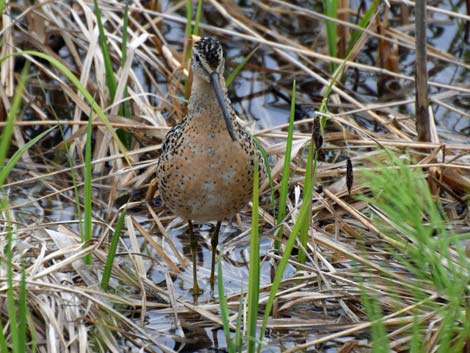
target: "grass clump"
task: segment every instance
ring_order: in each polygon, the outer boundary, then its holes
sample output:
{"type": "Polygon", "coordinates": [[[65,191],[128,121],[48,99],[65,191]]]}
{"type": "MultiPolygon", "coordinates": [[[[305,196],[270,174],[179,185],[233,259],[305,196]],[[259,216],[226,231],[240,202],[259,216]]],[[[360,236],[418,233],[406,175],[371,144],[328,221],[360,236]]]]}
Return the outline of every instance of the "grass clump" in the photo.
{"type": "MultiPolygon", "coordinates": [[[[438,328],[435,338],[440,352],[460,352],[470,338],[467,317],[468,306],[467,299],[470,274],[468,270],[470,263],[463,244],[470,239],[470,233],[455,235],[453,227],[446,218],[442,204],[431,194],[427,179],[421,169],[412,169],[406,161],[389,154],[390,158],[389,165],[375,164],[379,172],[364,171],[365,180],[371,191],[371,195],[361,198],[369,203],[380,217],[374,217],[379,228],[398,245],[390,249],[390,254],[415,278],[405,280],[401,285],[411,289],[417,303],[431,294],[436,292],[438,297],[415,310],[434,311],[439,318],[437,322],[438,328]]],[[[372,327],[374,352],[382,352],[387,339],[383,325],[378,324],[372,327]]],[[[419,340],[423,326],[418,330],[416,321],[411,330],[412,351],[421,351],[429,344],[419,340]]],[[[365,295],[364,302],[371,320],[377,320],[380,315],[380,310],[374,297],[365,295]]]]}

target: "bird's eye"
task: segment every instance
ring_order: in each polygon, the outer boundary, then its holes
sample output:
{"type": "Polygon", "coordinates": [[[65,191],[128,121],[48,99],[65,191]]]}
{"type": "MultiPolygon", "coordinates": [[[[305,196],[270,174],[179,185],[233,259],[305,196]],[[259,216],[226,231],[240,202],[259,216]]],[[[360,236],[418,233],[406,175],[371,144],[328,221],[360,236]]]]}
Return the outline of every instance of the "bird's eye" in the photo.
{"type": "Polygon", "coordinates": [[[194,55],[194,58],[195,62],[200,63],[201,61],[199,56],[198,55],[194,55]]]}

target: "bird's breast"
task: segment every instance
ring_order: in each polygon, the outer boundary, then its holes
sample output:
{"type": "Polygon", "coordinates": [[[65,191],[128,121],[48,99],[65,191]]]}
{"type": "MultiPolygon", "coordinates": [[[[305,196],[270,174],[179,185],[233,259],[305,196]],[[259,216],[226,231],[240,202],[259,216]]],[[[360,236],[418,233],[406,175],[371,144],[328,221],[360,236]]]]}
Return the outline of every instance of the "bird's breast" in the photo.
{"type": "Polygon", "coordinates": [[[201,131],[203,127],[197,126],[186,126],[180,142],[177,144],[178,148],[171,151],[167,158],[161,160],[158,173],[159,187],[161,195],[165,202],[175,213],[184,218],[202,222],[214,220],[221,220],[234,215],[248,202],[251,197],[253,177],[253,157],[240,141],[232,141],[226,129],[217,129],[201,131]]]}

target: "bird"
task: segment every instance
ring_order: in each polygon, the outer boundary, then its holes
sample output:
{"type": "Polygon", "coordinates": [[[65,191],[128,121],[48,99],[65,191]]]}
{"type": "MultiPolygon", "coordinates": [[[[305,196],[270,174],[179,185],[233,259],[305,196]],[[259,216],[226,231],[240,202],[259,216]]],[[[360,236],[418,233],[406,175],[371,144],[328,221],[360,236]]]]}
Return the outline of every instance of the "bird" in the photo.
{"type": "Polygon", "coordinates": [[[214,287],[215,255],[217,251],[218,239],[222,221],[229,219],[238,213],[248,202],[252,196],[254,172],[258,170],[260,182],[266,178],[266,168],[263,156],[251,134],[237,121],[237,117],[227,93],[227,88],[224,77],[225,58],[222,45],[218,40],[210,37],[205,37],[194,42],[191,59],[192,79],[191,90],[186,114],[182,121],[169,130],[163,142],[157,164],[156,184],[165,206],[178,216],[188,222],[193,269],[193,296],[197,297],[200,293],[197,277],[197,242],[192,223],[206,223],[216,221],[216,225],[211,237],[212,256],[210,282],[212,292],[214,287]]]}

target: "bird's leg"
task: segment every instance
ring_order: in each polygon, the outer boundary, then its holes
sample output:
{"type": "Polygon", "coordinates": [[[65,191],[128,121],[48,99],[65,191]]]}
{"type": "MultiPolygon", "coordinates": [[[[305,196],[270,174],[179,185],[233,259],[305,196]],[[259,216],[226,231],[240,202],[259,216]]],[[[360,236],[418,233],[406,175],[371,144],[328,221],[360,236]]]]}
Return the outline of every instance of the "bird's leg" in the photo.
{"type": "Polygon", "coordinates": [[[196,237],[193,230],[193,226],[191,220],[188,220],[188,224],[190,236],[190,243],[192,256],[193,264],[193,296],[196,297],[199,295],[199,288],[197,278],[197,242],[196,237]]]}
{"type": "Polygon", "coordinates": [[[221,221],[217,221],[216,227],[213,234],[211,238],[212,254],[211,268],[210,283],[211,289],[213,292],[214,288],[215,276],[214,277],[216,256],[218,243],[218,238],[221,226],[221,221]]]}

